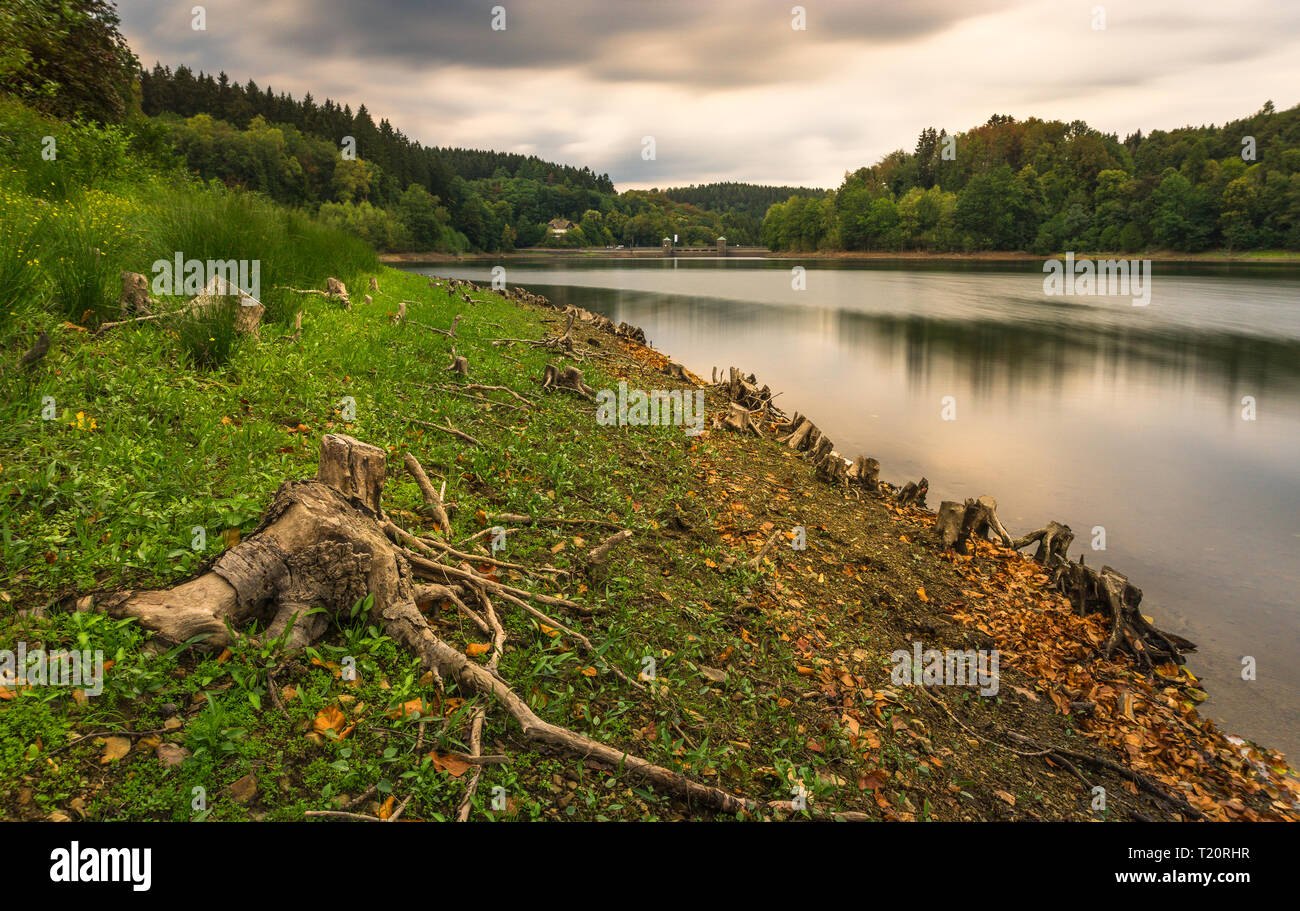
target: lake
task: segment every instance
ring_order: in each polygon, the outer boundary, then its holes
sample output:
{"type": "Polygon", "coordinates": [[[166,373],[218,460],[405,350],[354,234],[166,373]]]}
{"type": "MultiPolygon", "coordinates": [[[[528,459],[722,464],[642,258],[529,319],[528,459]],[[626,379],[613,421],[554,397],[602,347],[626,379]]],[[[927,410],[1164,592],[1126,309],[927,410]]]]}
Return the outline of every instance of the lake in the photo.
{"type": "MultiPolygon", "coordinates": [[[[1071,556],[1115,566],[1144,591],[1143,613],[1201,646],[1188,660],[1212,697],[1201,709],[1233,732],[1300,757],[1300,617],[1297,552],[1300,544],[1300,269],[1256,266],[1194,267],[1154,263],[1149,305],[1133,306],[1130,296],[1048,296],[1041,265],[727,258],[635,260],[579,259],[506,261],[507,283],[641,327],[652,345],[703,377],[734,364],[780,392],[785,412],[801,411],[827,433],[843,456],[872,455],[892,484],[928,476],[930,504],[991,493],[1013,536],[1058,519],[1076,531],[1071,556]],[[1256,659],[1256,680],[1241,679],[1244,656],[1256,659]],[[804,290],[793,288],[793,267],[806,267],[804,290]],[[1096,528],[1104,529],[1105,552],[1091,549],[1096,528]],[[945,396],[956,415],[944,420],[945,396]]],[[[411,271],[489,282],[492,262],[411,267],[411,271]]]]}

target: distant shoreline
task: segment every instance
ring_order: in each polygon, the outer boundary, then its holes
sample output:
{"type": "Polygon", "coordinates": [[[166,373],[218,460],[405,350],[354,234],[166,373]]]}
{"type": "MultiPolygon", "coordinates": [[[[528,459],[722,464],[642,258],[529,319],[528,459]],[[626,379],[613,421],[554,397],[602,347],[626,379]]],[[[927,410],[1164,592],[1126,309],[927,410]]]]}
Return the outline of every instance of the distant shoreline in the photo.
{"type": "MultiPolygon", "coordinates": [[[[733,248],[728,249],[727,258],[743,258],[940,263],[946,262],[961,263],[1036,263],[1065,253],[1044,256],[1015,251],[986,251],[971,253],[879,252],[857,251],[777,252],[757,247],[733,248]]],[[[533,258],[557,258],[663,259],[665,255],[659,248],[613,250],[602,248],[563,249],[543,248],[527,248],[504,253],[477,253],[455,254],[434,251],[385,253],[378,255],[382,263],[399,265],[510,260],[533,258]]],[[[1076,258],[1113,259],[1139,259],[1168,263],[1267,265],[1300,265],[1300,251],[1277,251],[1184,253],[1175,251],[1154,251],[1138,253],[1106,252],[1075,253],[1076,258]]],[[[707,258],[718,256],[713,248],[679,248],[670,256],[680,258],[707,258]]]]}

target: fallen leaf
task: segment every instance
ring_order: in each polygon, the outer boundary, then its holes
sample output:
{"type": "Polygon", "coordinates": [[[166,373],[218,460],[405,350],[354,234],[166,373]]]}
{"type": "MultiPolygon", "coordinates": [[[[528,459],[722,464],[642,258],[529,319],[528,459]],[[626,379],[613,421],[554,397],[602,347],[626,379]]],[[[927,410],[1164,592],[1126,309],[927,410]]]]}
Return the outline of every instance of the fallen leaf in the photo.
{"type": "Polygon", "coordinates": [[[323,734],[333,731],[341,731],[346,723],[346,718],[341,708],[337,705],[330,705],[321,710],[313,721],[313,731],[323,734]]]}
{"type": "Polygon", "coordinates": [[[100,762],[104,764],[120,759],[129,753],[132,743],[130,738],[119,736],[103,738],[104,752],[100,762]]]}
{"type": "Polygon", "coordinates": [[[459,778],[471,767],[469,763],[450,753],[443,753],[435,750],[428,754],[436,771],[445,772],[455,778],[459,778]]]}

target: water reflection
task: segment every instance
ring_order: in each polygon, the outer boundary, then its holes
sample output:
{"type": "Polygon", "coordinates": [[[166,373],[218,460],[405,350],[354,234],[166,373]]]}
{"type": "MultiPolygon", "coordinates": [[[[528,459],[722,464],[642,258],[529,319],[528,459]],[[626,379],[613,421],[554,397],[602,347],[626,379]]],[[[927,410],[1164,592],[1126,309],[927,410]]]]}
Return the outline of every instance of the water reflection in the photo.
{"type": "MultiPolygon", "coordinates": [[[[1213,694],[1205,709],[1233,730],[1300,756],[1300,611],[1296,604],[1300,501],[1300,471],[1295,456],[1300,430],[1300,282],[1293,273],[1157,271],[1150,307],[1133,308],[1127,299],[1043,296],[1040,272],[1000,269],[810,267],[804,293],[789,288],[789,263],[683,262],[678,269],[668,263],[511,265],[509,282],[643,328],[652,343],[700,375],[735,364],[756,373],[827,432],[843,455],[874,455],[890,481],[928,475],[934,501],[991,493],[1001,501],[1006,524],[1020,532],[1054,518],[1071,524],[1085,548],[1093,525],[1106,527],[1109,551],[1089,557],[1125,570],[1148,595],[1143,605],[1165,625],[1201,643],[1192,665],[1213,694]],[[1259,680],[1240,680],[1241,657],[1258,659],[1259,680]],[[940,420],[941,397],[956,397],[958,420],[940,420]],[[1242,396],[1255,398],[1258,421],[1241,420],[1242,396]]],[[[431,267],[427,272],[488,281],[488,265],[478,268],[431,267]]]]}

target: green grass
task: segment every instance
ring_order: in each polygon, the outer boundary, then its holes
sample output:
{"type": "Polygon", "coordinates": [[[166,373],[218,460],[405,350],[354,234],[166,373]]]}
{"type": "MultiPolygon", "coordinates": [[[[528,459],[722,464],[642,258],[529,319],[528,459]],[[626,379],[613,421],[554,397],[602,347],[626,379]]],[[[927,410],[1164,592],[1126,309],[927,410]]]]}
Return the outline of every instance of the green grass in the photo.
{"type": "MultiPolygon", "coordinates": [[[[183,339],[168,327],[145,324],[115,329],[98,338],[55,325],[54,369],[21,379],[21,390],[0,406],[0,528],[6,556],[0,587],[13,606],[33,606],[56,593],[174,584],[225,548],[226,535],[250,533],[280,482],[313,473],[321,433],[339,430],[394,451],[411,448],[431,470],[451,470],[449,496],[457,501],[455,537],[478,530],[476,510],[551,513],[576,503],[587,515],[624,516],[627,525],[648,535],[676,501],[687,502],[683,436],[678,429],[648,428],[630,466],[625,438],[599,434],[577,400],[556,400],[557,409],[510,415],[510,427],[488,423],[475,401],[427,392],[447,362],[447,344],[415,326],[391,324],[396,299],[437,300],[408,310],[409,319],[442,326],[463,311],[457,351],[469,353],[475,382],[520,386],[520,377],[540,376],[546,354],[521,348],[493,357],[492,336],[537,337],[547,331],[537,315],[491,295],[453,307],[415,276],[383,270],[379,303],[348,312],[317,297],[297,298],[306,311],[301,342],[242,339],[226,359],[198,372],[183,339]],[[411,419],[455,424],[488,444],[475,448],[413,424],[411,419]],[[43,421],[39,405],[49,395],[58,403],[58,418],[43,421]],[[342,422],[343,397],[355,399],[355,422],[342,422]],[[194,549],[196,527],[204,529],[204,547],[194,549]]],[[[164,722],[149,707],[207,693],[182,742],[195,755],[168,776],[142,757],[138,777],[113,778],[92,808],[99,818],[208,818],[190,809],[191,789],[219,790],[253,769],[286,802],[273,815],[293,818],[325,798],[385,782],[379,791],[415,789],[425,810],[454,802],[463,782],[436,771],[427,756],[412,755],[410,724],[384,721],[385,731],[361,731],[322,754],[303,738],[303,726],[338,695],[339,681],[318,669],[300,681],[290,723],[268,710],[268,681],[257,660],[205,661],[190,669],[149,664],[137,650],[132,656],[150,666],[155,695],[132,713],[135,730],[150,730],[164,722]],[[286,781],[267,771],[285,766],[286,781]]],[[[519,646],[502,660],[502,671],[539,696],[538,706],[603,738],[627,738],[632,732],[628,694],[603,705],[606,684],[583,675],[582,668],[611,661],[636,669],[644,655],[655,654],[662,681],[694,679],[701,635],[673,644],[671,656],[648,644],[662,637],[652,616],[635,610],[647,591],[671,588],[702,634],[718,620],[690,605],[692,597],[718,597],[715,587],[688,573],[673,581],[645,578],[642,571],[617,573],[584,597],[604,605],[613,619],[599,634],[603,657],[581,657],[568,646],[540,635],[533,621],[514,617],[507,624],[519,646]]],[[[325,662],[359,657],[356,700],[388,709],[423,691],[415,662],[372,627],[358,621],[312,651],[325,662]]],[[[37,698],[25,691],[4,708],[5,716],[27,719],[20,730],[49,744],[65,743],[73,724],[53,708],[12,710],[37,698]]],[[[603,780],[565,806],[566,814],[586,818],[625,812],[624,802],[661,799],[610,794],[603,780]]],[[[510,559],[563,564],[575,545],[553,556],[551,537],[521,534],[511,542],[510,559]]],[[[82,775],[70,764],[67,781],[46,767],[36,799],[42,806],[60,806],[82,775]]],[[[386,504],[414,513],[422,503],[417,488],[403,474],[389,480],[386,504]]],[[[706,767],[728,750],[706,738],[683,754],[685,763],[706,767]]],[[[425,746],[465,750],[459,714],[425,746]]],[[[34,621],[24,640],[63,641],[66,630],[34,621]]],[[[490,780],[508,789],[518,770],[494,770],[490,780]]],[[[214,818],[241,818],[241,808],[226,801],[214,818]]],[[[661,724],[666,746],[681,741],[668,725],[674,709],[661,724]]],[[[541,817],[543,805],[525,803],[517,812],[541,817]]],[[[13,744],[12,762],[32,761],[13,744]]],[[[83,741],[79,748],[92,757],[99,748],[83,741]]]]}

